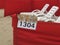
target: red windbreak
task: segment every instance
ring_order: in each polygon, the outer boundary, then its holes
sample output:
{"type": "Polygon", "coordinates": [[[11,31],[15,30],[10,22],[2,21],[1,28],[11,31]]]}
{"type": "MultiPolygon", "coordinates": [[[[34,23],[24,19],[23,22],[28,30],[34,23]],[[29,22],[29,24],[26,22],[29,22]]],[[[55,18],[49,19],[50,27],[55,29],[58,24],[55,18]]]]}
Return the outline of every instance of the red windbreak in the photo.
{"type": "Polygon", "coordinates": [[[14,34],[14,45],[60,45],[60,24],[50,23],[52,22],[47,23],[43,22],[38,22],[37,27],[37,29],[35,31],[27,29],[19,28],[17,28],[17,18],[15,14],[13,16],[13,20],[14,34]]]}
{"type": "Polygon", "coordinates": [[[10,15],[15,13],[19,13],[23,11],[27,12],[25,11],[31,11],[31,0],[6,0],[5,5],[4,9],[5,7],[5,15],[10,15]]]}

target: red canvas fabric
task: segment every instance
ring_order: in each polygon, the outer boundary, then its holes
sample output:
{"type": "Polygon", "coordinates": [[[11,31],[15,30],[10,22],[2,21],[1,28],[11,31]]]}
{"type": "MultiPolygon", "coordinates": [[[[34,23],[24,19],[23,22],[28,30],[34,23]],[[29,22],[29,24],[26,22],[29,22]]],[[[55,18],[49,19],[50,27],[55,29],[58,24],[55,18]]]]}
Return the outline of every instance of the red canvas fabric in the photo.
{"type": "Polygon", "coordinates": [[[5,3],[5,0],[0,0],[0,9],[4,8],[5,4],[4,6],[5,3]]]}
{"type": "MultiPolygon", "coordinates": [[[[16,14],[12,15],[12,18],[13,18],[13,22],[12,22],[13,23],[13,27],[14,27],[14,45],[60,45],[60,24],[57,24],[57,23],[51,23],[51,22],[38,22],[36,31],[33,31],[34,30],[22,29],[22,28],[17,28],[17,21],[18,21],[17,16],[16,14]]],[[[47,1],[43,1],[43,0],[40,1],[45,2],[43,5],[41,5],[41,9],[46,2],[49,2],[51,4],[51,6],[54,4],[55,5],[56,4],[57,6],[59,6],[59,4],[57,4],[56,0],[55,3],[53,3],[51,2],[53,0],[49,1],[47,0],[47,1]]],[[[35,6],[32,4],[33,9],[36,9],[37,8],[40,9],[40,7],[38,5],[40,5],[40,4],[37,4],[40,0],[37,2],[37,0],[35,0],[36,2],[35,6]],[[36,5],[37,4],[37,5],[36,5]],[[34,7],[33,6],[34,6],[34,7]]],[[[51,7],[49,7],[50,9],[51,7]]],[[[58,13],[58,14],[60,14],[58,13]]],[[[54,1],[53,1],[54,2],[54,1]]],[[[48,9],[49,10],[49,9],[48,9]]],[[[58,12],[59,12],[59,11],[58,12]]]]}
{"type": "MultiPolygon", "coordinates": [[[[17,15],[13,13],[19,13],[23,11],[23,12],[26,11],[31,11],[33,8],[33,10],[36,9],[40,9],[47,3],[51,4],[50,5],[49,9],[48,10],[54,5],[56,5],[60,7],[59,3],[60,5],[60,0],[56,1],[58,0],[3,0],[5,1],[1,0],[0,3],[0,8],[5,8],[5,16],[10,15],[12,16],[12,21],[14,36],[14,45],[60,45],[60,24],[48,22],[38,22],[36,31],[26,29],[18,28],[17,29],[17,24],[18,18],[17,20],[17,15]],[[1,6],[1,4],[2,4],[2,5],[1,6]],[[12,14],[14,15],[11,15],[12,14]]],[[[58,15],[60,14],[60,10],[55,14],[58,15]]]]}
{"type": "Polygon", "coordinates": [[[36,31],[30,30],[29,29],[17,28],[17,22],[18,20],[16,15],[15,14],[11,17],[13,17],[13,21],[14,33],[14,45],[60,45],[60,29],[59,31],[60,27],[60,24],[53,23],[49,22],[48,23],[42,22],[38,22],[36,31]]]}
{"type": "Polygon", "coordinates": [[[4,6],[5,10],[5,16],[8,15],[14,14],[15,13],[19,13],[23,11],[27,12],[25,11],[31,11],[31,0],[6,0],[5,3],[5,8],[4,6]]]}

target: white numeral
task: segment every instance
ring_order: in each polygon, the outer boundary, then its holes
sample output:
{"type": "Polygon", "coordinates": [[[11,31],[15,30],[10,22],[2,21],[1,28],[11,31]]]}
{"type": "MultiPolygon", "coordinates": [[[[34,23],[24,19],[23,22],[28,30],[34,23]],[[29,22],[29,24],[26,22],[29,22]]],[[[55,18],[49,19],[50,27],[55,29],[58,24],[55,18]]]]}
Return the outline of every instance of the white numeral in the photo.
{"type": "Polygon", "coordinates": [[[59,8],[60,7],[54,6],[53,6],[47,14],[46,16],[48,17],[52,17],[56,12],[59,8]]]}

